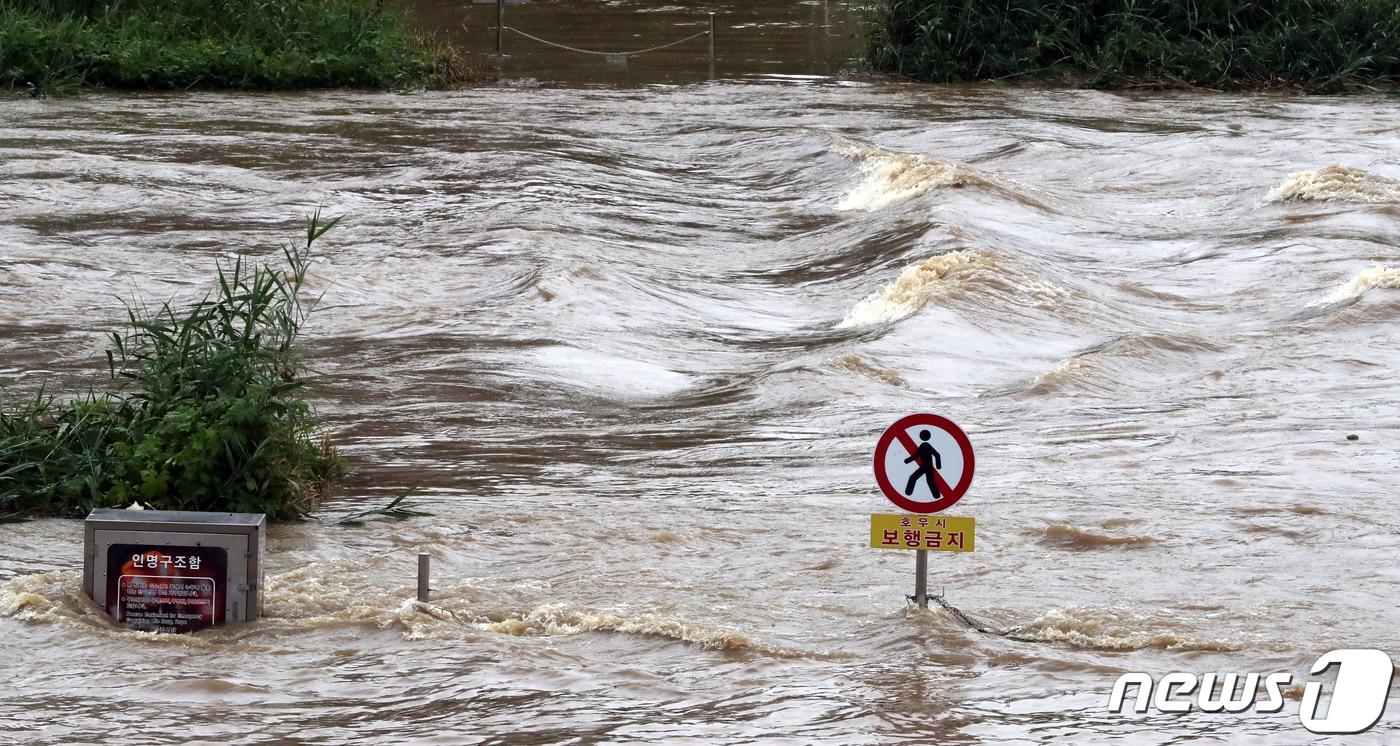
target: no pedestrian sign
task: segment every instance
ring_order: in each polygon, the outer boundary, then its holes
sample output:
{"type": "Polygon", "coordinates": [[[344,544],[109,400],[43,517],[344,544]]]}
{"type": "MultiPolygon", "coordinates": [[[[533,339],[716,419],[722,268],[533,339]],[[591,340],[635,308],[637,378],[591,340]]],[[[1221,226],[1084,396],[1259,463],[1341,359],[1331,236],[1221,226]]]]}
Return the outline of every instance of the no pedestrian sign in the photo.
{"type": "Polygon", "coordinates": [[[874,470],[877,484],[888,499],[898,507],[914,513],[935,513],[951,507],[966,493],[972,482],[974,470],[974,453],[968,437],[955,423],[942,416],[930,414],[914,414],[902,418],[889,427],[879,439],[874,453],[874,470]]]}

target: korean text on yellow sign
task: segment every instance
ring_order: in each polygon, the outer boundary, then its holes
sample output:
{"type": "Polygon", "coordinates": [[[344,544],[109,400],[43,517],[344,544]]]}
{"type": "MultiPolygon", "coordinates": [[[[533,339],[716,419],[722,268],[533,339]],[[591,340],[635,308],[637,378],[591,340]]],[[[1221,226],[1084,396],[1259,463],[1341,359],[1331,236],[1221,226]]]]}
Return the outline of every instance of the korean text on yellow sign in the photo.
{"type": "Polygon", "coordinates": [[[975,519],[970,517],[952,517],[936,515],[907,514],[871,514],[871,525],[870,546],[874,548],[963,552],[970,552],[974,550],[975,519]]]}

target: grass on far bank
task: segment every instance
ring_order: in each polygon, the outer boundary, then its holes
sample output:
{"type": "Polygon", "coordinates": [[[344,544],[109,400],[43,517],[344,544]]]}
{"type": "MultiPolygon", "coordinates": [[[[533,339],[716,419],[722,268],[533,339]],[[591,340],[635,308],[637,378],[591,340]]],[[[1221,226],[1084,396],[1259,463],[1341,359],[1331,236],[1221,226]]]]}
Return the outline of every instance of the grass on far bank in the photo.
{"type": "Polygon", "coordinates": [[[299,360],[293,344],[312,307],[301,300],[311,245],[335,224],[309,218],[304,245],[285,249],[286,265],[247,266],[240,261],[218,268],[216,288],[201,301],[180,310],[166,304],[154,310],[128,303],[128,329],[111,333],[108,362],[115,389],[61,402],[46,395],[0,405],[0,518],[33,515],[82,516],[95,507],[123,506],[137,500],[153,509],[266,513],[272,520],[305,517],[341,471],[340,461],[320,430],[310,402],[303,396],[299,360]]]}
{"type": "Polygon", "coordinates": [[[1196,86],[1224,89],[1291,87],[1320,92],[1376,87],[1390,88],[1400,84],[1400,2],[1391,0],[981,0],[881,0],[867,52],[874,68],[929,82],[953,82],[1000,79],[1055,80],[1097,87],[1196,86]]]}
{"type": "Polygon", "coordinates": [[[132,89],[232,88],[237,89],[294,89],[324,87],[366,87],[386,89],[446,86],[462,82],[468,74],[456,49],[414,32],[406,9],[384,0],[0,0],[0,86],[41,94],[70,92],[85,85],[132,89]]]}

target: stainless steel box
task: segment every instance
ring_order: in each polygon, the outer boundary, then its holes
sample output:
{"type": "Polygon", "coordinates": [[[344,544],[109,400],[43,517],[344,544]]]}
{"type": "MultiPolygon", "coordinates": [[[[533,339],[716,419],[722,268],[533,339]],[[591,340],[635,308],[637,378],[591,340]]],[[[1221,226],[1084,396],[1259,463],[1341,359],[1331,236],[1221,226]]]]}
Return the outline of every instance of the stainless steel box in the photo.
{"type": "Polygon", "coordinates": [[[264,573],[263,554],[266,541],[266,520],[263,514],[214,513],[181,511],[94,509],[85,521],[84,592],[118,622],[133,629],[167,632],[195,631],[206,627],[257,620],[262,613],[264,573]]]}

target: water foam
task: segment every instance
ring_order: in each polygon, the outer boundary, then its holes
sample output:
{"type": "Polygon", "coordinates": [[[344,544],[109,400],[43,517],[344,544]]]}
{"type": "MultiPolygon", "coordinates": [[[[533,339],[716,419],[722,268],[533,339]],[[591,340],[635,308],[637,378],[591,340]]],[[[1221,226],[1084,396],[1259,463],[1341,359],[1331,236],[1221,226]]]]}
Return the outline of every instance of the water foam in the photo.
{"type": "Polygon", "coordinates": [[[831,363],[829,367],[833,370],[857,374],[888,385],[899,387],[906,387],[907,383],[898,371],[879,367],[854,354],[848,354],[831,363]]]}
{"type": "Polygon", "coordinates": [[[1115,536],[1098,533],[1061,524],[1053,524],[1046,527],[1043,531],[1030,533],[1039,536],[1042,544],[1055,547],[1080,551],[1095,550],[1113,547],[1135,547],[1154,543],[1155,539],[1149,536],[1115,536]]]}
{"type": "Polygon", "coordinates": [[[1125,335],[1098,346],[1083,351],[1060,361],[1051,368],[1037,375],[1025,390],[1029,394],[1046,394],[1077,385],[1092,388],[1085,378],[1114,361],[1133,359],[1141,360],[1159,356],[1165,353],[1186,354],[1201,352],[1219,352],[1222,348],[1204,339],[1188,335],[1157,333],[1125,335]]]}
{"type": "Polygon", "coordinates": [[[353,581],[354,574],[387,562],[381,555],[369,560],[314,562],[288,572],[269,576],[263,622],[191,635],[176,635],[128,630],[118,627],[81,593],[81,572],[68,570],[22,575],[0,584],[0,616],[38,624],[72,624],[133,639],[209,649],[232,642],[253,640],[270,627],[307,631],[355,624],[402,631],[407,640],[482,638],[482,635],[531,636],[571,636],[594,632],[665,638],[712,650],[747,651],[780,659],[849,659],[848,653],[806,650],[761,642],[729,629],[645,612],[610,611],[559,603],[548,604],[525,611],[480,612],[461,599],[444,598],[430,605],[411,599],[398,600],[393,594],[366,594],[363,586],[353,581]]]}
{"type": "Polygon", "coordinates": [[[1400,181],[1374,174],[1361,169],[1334,164],[1318,170],[1302,171],[1289,174],[1282,183],[1268,194],[1267,199],[1272,202],[1307,201],[1327,201],[1365,203],[1391,203],[1400,202],[1400,181]]]}
{"type": "Polygon", "coordinates": [[[405,620],[400,609],[384,606],[379,597],[366,594],[362,585],[355,582],[356,573],[388,562],[382,555],[359,561],[313,562],[285,573],[268,575],[263,622],[250,626],[237,626],[191,634],[175,635],[125,629],[115,624],[82,590],[81,571],[65,570],[19,575],[0,585],[0,616],[38,624],[69,625],[126,638],[197,648],[211,648],[254,638],[269,626],[293,629],[309,629],[364,624],[387,628],[405,620]]]}
{"type": "Polygon", "coordinates": [[[1059,361],[1055,366],[1037,375],[1027,389],[1028,393],[1039,394],[1054,391],[1074,381],[1085,370],[1093,367],[1092,359],[1088,356],[1076,355],[1059,361]]]}
{"type": "Polygon", "coordinates": [[[1147,649],[1208,651],[1225,652],[1238,650],[1239,646],[1222,641],[1188,635],[1173,620],[1157,618],[1121,609],[1102,607],[1064,607],[1050,610],[1029,624],[1017,630],[1018,639],[1060,643],[1087,649],[1121,651],[1147,649]]]}
{"type": "Polygon", "coordinates": [[[1335,294],[1338,299],[1358,298],[1373,289],[1400,289],[1400,269],[1383,265],[1376,265],[1357,274],[1335,294]]]}
{"type": "Polygon", "coordinates": [[[410,629],[410,638],[416,639],[454,633],[454,629],[463,628],[490,634],[518,637],[553,636],[572,636],[590,633],[610,633],[671,639],[711,650],[746,651],[783,659],[845,659],[853,656],[849,653],[812,651],[760,642],[734,631],[704,624],[679,620],[649,612],[608,611],[564,603],[551,603],[523,612],[482,614],[465,608],[455,609],[450,606],[423,605],[410,600],[405,602],[397,611],[395,620],[410,629]],[[423,623],[429,619],[450,624],[430,626],[423,623]]]}
{"type": "Polygon", "coordinates": [[[978,250],[958,250],[934,256],[905,268],[895,280],[857,303],[838,326],[842,328],[896,321],[915,313],[935,298],[954,296],[975,284],[989,290],[1024,295],[1039,308],[1050,309],[1058,307],[1069,296],[1068,292],[1048,282],[1016,278],[992,253],[978,250]]]}
{"type": "Polygon", "coordinates": [[[864,181],[845,196],[837,206],[839,210],[879,211],[909,201],[937,188],[965,186],[990,183],[987,178],[971,168],[956,162],[917,154],[898,153],[834,138],[832,147],[837,153],[857,163],[866,177],[864,181]]]}
{"type": "Polygon", "coordinates": [[[27,621],[54,622],[67,618],[73,618],[71,614],[64,613],[62,605],[54,600],[65,593],[65,586],[73,580],[71,571],[52,571],[43,573],[20,575],[0,585],[0,617],[9,617],[27,621]]]}
{"type": "Polygon", "coordinates": [[[0,616],[37,624],[73,626],[91,632],[116,635],[126,638],[193,648],[207,648],[213,645],[207,638],[190,635],[172,635],[149,631],[130,630],[119,627],[107,617],[99,607],[85,596],[82,590],[82,573],[76,570],[57,570],[48,572],[19,575],[0,585],[0,616]]]}
{"type": "Polygon", "coordinates": [[[985,252],[960,250],[934,256],[904,269],[898,278],[856,304],[839,325],[845,327],[880,323],[898,320],[918,311],[932,298],[949,293],[958,287],[973,269],[994,267],[993,259],[985,252]]]}
{"type": "Polygon", "coordinates": [[[589,632],[607,632],[666,637],[714,649],[748,649],[759,647],[743,635],[727,630],[682,622],[648,613],[629,615],[570,606],[566,604],[549,604],[535,608],[522,616],[479,624],[483,630],[517,636],[531,634],[554,635],[573,635],[589,632]]]}

